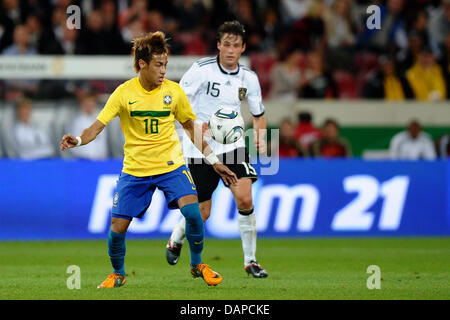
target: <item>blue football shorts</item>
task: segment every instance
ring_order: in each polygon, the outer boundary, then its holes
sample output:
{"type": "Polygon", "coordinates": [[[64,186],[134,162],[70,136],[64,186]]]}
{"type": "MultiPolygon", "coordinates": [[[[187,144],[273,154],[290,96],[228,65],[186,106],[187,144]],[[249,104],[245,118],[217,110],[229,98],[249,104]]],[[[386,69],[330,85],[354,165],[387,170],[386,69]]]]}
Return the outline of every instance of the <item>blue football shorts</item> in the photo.
{"type": "Polygon", "coordinates": [[[153,194],[157,187],[164,193],[169,208],[174,209],[178,208],[178,199],[187,195],[197,195],[196,187],[189,170],[184,164],[175,170],[167,173],[152,176],[142,177],[138,177],[121,172],[117,184],[116,192],[113,199],[112,217],[121,218],[131,220],[135,217],[141,219],[150,205],[153,194]]]}

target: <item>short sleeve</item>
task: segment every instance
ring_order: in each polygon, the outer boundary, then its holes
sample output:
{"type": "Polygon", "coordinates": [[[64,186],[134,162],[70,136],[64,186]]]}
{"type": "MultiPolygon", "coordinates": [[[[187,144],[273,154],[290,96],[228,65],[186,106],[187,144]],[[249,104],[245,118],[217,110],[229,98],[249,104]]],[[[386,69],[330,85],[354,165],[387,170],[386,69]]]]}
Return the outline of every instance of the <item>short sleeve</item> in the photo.
{"type": "Polygon", "coordinates": [[[193,111],[190,103],[184,91],[181,87],[178,87],[178,96],[177,103],[175,107],[174,112],[175,119],[179,121],[180,123],[184,123],[189,120],[192,119],[192,120],[196,120],[197,118],[193,111]]]}
{"type": "Polygon", "coordinates": [[[184,90],[185,94],[190,102],[193,103],[193,102],[196,97],[196,95],[201,86],[202,82],[201,72],[198,72],[199,67],[197,63],[194,63],[182,77],[179,83],[182,89],[184,90]]]}
{"type": "Polygon", "coordinates": [[[250,107],[250,111],[253,116],[256,117],[262,116],[265,112],[265,108],[262,102],[261,90],[258,78],[256,74],[252,72],[247,72],[247,77],[246,77],[248,82],[247,86],[248,88],[247,99],[250,107]]]}
{"type": "Polygon", "coordinates": [[[122,86],[118,86],[115,90],[110,96],[104,107],[98,116],[97,119],[101,122],[106,126],[109,122],[119,114],[122,104],[122,95],[121,91],[122,86]]]}

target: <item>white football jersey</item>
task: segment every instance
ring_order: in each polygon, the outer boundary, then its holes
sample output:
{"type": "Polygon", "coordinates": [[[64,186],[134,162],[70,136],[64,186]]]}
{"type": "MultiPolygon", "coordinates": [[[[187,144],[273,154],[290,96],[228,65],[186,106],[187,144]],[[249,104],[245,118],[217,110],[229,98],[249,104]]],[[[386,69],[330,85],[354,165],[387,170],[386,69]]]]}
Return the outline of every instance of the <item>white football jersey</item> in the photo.
{"type": "MultiPolygon", "coordinates": [[[[185,92],[198,119],[197,122],[207,123],[212,115],[218,110],[225,107],[230,108],[240,113],[241,101],[246,98],[250,107],[250,111],[253,116],[258,117],[263,115],[265,110],[262,100],[261,90],[258,78],[256,74],[248,68],[239,64],[235,71],[230,71],[221,66],[218,61],[218,57],[209,57],[197,60],[183,76],[179,84],[185,92]]],[[[185,131],[182,129],[178,131],[183,148],[184,156],[190,158],[200,158],[204,156],[192,143],[185,131]]],[[[217,142],[211,138],[204,137],[216,155],[228,152],[240,147],[244,147],[245,143],[243,138],[232,144],[225,145],[217,142]]],[[[178,123],[178,128],[182,127],[178,123]]]]}

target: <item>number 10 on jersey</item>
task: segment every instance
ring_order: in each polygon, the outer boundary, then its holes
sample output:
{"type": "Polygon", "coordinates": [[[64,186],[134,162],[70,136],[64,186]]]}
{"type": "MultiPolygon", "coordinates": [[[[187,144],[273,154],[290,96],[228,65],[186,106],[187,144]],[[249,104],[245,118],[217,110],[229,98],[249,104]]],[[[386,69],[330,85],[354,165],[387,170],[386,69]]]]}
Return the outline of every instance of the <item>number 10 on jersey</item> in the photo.
{"type": "Polygon", "coordinates": [[[149,126],[150,128],[150,133],[152,134],[159,133],[158,120],[159,119],[146,119],[144,120],[145,124],[145,133],[148,134],[149,132],[149,126]]]}

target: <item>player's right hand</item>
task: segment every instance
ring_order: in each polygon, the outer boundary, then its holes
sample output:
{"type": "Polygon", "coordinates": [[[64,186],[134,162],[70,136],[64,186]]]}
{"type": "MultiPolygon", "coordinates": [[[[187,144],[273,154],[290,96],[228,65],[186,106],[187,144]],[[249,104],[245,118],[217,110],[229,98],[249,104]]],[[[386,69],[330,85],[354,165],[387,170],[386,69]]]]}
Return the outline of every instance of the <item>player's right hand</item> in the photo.
{"type": "Polygon", "coordinates": [[[73,135],[67,134],[68,135],[64,135],[61,141],[60,146],[60,150],[64,151],[70,148],[72,148],[76,146],[78,142],[78,140],[73,135]]]}
{"type": "Polygon", "coordinates": [[[213,169],[220,175],[224,183],[228,186],[230,183],[234,185],[238,182],[238,179],[235,173],[230,170],[227,166],[219,162],[213,165],[213,169]]]}

